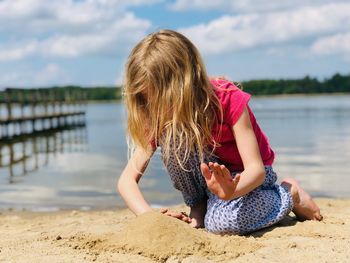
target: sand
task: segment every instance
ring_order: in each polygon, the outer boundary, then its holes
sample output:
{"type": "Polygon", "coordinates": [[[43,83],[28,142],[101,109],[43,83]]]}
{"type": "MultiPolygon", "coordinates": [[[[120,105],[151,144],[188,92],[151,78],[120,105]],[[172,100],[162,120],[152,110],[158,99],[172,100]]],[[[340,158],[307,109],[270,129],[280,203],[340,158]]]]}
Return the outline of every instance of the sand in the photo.
{"type": "MultiPolygon", "coordinates": [[[[51,213],[16,211],[1,211],[0,216],[0,262],[136,262],[165,262],[169,263],[182,262],[204,263],[209,262],[330,262],[350,262],[350,200],[332,199],[317,199],[325,219],[321,222],[297,222],[292,214],[275,227],[268,228],[247,236],[221,236],[208,233],[202,229],[194,229],[179,220],[164,216],[158,212],[151,212],[136,218],[129,210],[103,211],[63,211],[51,213]]],[[[186,210],[185,206],[175,206],[173,210],[181,211],[186,210]]]]}

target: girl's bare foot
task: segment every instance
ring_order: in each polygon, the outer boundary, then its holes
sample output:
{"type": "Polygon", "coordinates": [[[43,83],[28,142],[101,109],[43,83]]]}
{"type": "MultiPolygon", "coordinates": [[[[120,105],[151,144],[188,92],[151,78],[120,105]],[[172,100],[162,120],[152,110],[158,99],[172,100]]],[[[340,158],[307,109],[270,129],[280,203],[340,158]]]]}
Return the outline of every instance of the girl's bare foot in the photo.
{"type": "Polygon", "coordinates": [[[207,207],[207,201],[203,202],[194,207],[191,207],[190,213],[189,217],[191,218],[191,222],[190,225],[195,228],[204,228],[204,219],[207,207]]]}
{"type": "Polygon", "coordinates": [[[287,178],[282,181],[282,185],[286,186],[290,189],[292,196],[294,204],[293,211],[296,216],[300,221],[311,220],[316,220],[320,221],[324,217],[320,214],[320,210],[316,203],[313,200],[309,194],[301,187],[297,181],[292,178],[287,178]]]}

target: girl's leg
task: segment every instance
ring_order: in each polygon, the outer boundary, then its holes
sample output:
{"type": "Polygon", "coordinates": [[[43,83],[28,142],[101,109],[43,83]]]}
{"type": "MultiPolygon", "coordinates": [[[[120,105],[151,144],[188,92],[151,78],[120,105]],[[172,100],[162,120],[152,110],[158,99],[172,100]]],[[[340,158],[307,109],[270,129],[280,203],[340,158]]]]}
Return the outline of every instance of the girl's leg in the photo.
{"type": "Polygon", "coordinates": [[[190,207],[190,213],[189,217],[192,219],[191,226],[197,228],[204,228],[204,219],[207,209],[207,202],[206,200],[202,202],[197,204],[194,206],[190,207]]]}
{"type": "MultiPolygon", "coordinates": [[[[205,181],[201,173],[200,166],[200,161],[198,153],[192,152],[189,157],[186,163],[183,165],[186,170],[182,169],[182,168],[178,163],[176,157],[170,154],[169,159],[167,164],[165,164],[168,172],[175,188],[181,192],[183,196],[185,204],[191,208],[190,216],[192,219],[191,225],[194,227],[204,227],[204,218],[207,208],[207,201],[208,197],[207,192],[207,186],[205,181]]],[[[217,161],[217,159],[205,157],[207,162],[212,161],[217,161]]]]}
{"type": "Polygon", "coordinates": [[[316,203],[315,203],[311,197],[299,184],[295,179],[291,178],[287,178],[282,181],[282,185],[288,188],[290,191],[292,195],[294,206],[292,211],[296,216],[298,219],[302,221],[307,220],[322,220],[322,215],[320,214],[320,210],[316,203]]]}

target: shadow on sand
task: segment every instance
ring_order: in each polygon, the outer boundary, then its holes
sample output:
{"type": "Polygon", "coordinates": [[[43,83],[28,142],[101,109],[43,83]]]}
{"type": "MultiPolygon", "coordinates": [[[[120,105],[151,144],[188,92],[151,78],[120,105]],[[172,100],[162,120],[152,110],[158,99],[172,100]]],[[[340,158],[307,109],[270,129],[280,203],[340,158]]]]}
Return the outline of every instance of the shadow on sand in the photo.
{"type": "Polygon", "coordinates": [[[289,215],[276,224],[270,227],[265,228],[261,230],[245,235],[248,237],[251,236],[255,238],[262,237],[264,236],[264,234],[269,232],[275,229],[275,228],[288,227],[296,225],[297,222],[300,222],[294,217],[289,215]]]}

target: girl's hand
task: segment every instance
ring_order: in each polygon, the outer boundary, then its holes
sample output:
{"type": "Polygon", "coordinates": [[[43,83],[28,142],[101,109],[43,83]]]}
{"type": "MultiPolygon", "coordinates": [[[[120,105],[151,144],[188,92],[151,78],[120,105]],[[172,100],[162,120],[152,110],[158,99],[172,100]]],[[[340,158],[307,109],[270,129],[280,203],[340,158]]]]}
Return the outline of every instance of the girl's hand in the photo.
{"type": "Polygon", "coordinates": [[[236,174],[235,178],[233,180],[230,172],[224,165],[220,165],[216,163],[209,162],[209,166],[202,162],[200,167],[203,175],[205,179],[207,185],[210,191],[221,199],[227,201],[233,199],[235,190],[240,179],[240,174],[236,174]]]}
{"type": "Polygon", "coordinates": [[[173,217],[190,224],[192,221],[192,219],[184,212],[175,212],[171,211],[168,209],[162,209],[161,212],[162,213],[168,216],[173,217]]]}

